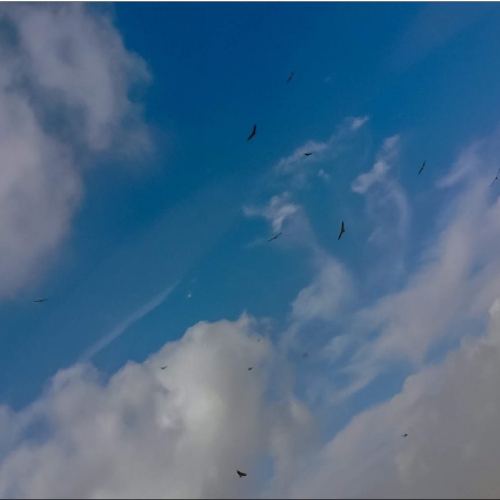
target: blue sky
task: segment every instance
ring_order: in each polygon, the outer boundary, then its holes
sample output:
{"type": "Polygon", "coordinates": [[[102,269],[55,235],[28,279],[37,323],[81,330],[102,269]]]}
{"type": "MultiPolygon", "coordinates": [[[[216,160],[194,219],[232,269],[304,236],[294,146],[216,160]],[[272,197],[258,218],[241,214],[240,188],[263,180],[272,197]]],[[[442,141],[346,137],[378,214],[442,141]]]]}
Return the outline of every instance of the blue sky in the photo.
{"type": "MultiPolygon", "coordinates": [[[[0,293],[0,403],[15,437],[11,443],[0,434],[0,496],[158,495],[153,471],[150,484],[116,486],[114,479],[143,456],[130,456],[117,473],[100,478],[88,471],[86,483],[25,483],[27,470],[16,454],[31,442],[41,443],[33,463],[42,463],[43,447],[60,436],[37,425],[39,417],[55,429],[60,399],[74,410],[102,390],[118,407],[89,406],[124,421],[138,448],[157,438],[139,432],[157,409],[145,416],[119,391],[143,389],[146,409],[161,386],[178,401],[207,398],[206,406],[183,412],[169,399],[169,407],[188,428],[198,418],[231,418],[205,395],[212,393],[222,408],[240,404],[246,381],[228,389],[217,372],[256,375],[248,397],[260,410],[254,421],[269,424],[271,436],[257,435],[250,420],[230,432],[245,433],[255,444],[247,454],[244,439],[228,451],[221,443],[215,469],[194,485],[183,475],[198,459],[180,454],[164,487],[166,496],[321,496],[331,489],[327,470],[347,448],[359,470],[382,454],[390,465],[379,467],[387,486],[370,478],[355,487],[345,476],[335,495],[453,495],[455,486],[419,469],[412,477],[407,465],[427,461],[431,444],[405,454],[383,441],[392,422],[398,436],[418,412],[432,433],[433,375],[446,379],[440,404],[453,400],[456,380],[465,380],[460,402],[465,408],[484,382],[482,348],[495,342],[499,273],[493,251],[500,234],[495,218],[497,185],[484,190],[497,174],[496,154],[500,108],[499,77],[500,9],[493,3],[125,3],[111,4],[7,6],[1,9],[2,52],[5,64],[0,105],[5,110],[0,138],[4,159],[1,232],[0,293]],[[238,458],[255,474],[243,491],[240,483],[218,484],[223,465],[238,458]],[[173,366],[172,375],[158,372],[157,362],[173,366]],[[346,234],[337,242],[341,221],[346,221],[346,234]],[[201,366],[215,372],[202,381],[201,366]],[[266,240],[281,230],[281,238],[268,244],[266,240]],[[319,465],[317,474],[309,469],[306,461],[319,465]],[[468,380],[463,359],[472,363],[468,380]],[[246,141],[254,123],[258,134],[246,141]],[[245,372],[250,361],[257,369],[245,372]]],[[[464,463],[450,462],[450,478],[474,455],[477,465],[494,458],[482,438],[457,427],[464,439],[464,463]]],[[[499,483],[479,472],[469,480],[471,495],[498,493],[499,483]]],[[[78,458],[85,468],[91,455],[102,457],[95,430],[96,448],[78,458]]],[[[456,437],[441,444],[443,454],[462,442],[456,437]]],[[[434,411],[441,417],[457,412],[451,404],[434,411]]],[[[486,416],[495,430],[495,407],[486,416]]],[[[63,424],[74,430],[80,425],[69,418],[63,424]]],[[[63,466],[49,472],[57,480],[63,466]]],[[[194,443],[197,429],[185,439],[194,443]]]]}

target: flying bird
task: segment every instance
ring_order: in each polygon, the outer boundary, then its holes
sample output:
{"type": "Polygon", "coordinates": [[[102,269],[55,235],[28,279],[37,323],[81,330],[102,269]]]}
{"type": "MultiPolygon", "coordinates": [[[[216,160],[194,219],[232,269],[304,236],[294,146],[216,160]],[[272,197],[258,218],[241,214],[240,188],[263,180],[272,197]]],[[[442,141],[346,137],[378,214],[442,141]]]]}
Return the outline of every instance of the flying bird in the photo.
{"type": "Polygon", "coordinates": [[[305,353],[304,352],[302,356],[304,359],[308,357],[308,353],[306,352],[305,353]]]}
{"type": "Polygon", "coordinates": [[[251,371],[253,368],[254,367],[250,367],[249,366],[248,371],[251,371]]]}
{"type": "Polygon", "coordinates": [[[495,178],[492,182],[490,186],[491,187],[494,183],[497,179],[498,180],[499,177],[498,177],[500,173],[500,169],[499,169],[495,178]]]}
{"type": "Polygon", "coordinates": [[[338,238],[339,241],[341,239],[342,235],[345,231],[345,227],[344,222],[343,220],[341,224],[341,228],[338,238]]]}
{"type": "Polygon", "coordinates": [[[423,170],[425,166],[426,162],[427,161],[424,161],[420,169],[418,174],[420,174],[423,170]]]}
{"type": "Polygon", "coordinates": [[[251,133],[247,139],[247,140],[251,140],[256,134],[256,130],[257,128],[256,123],[253,127],[253,129],[251,133]]]}
{"type": "Polygon", "coordinates": [[[270,242],[277,239],[282,233],[283,232],[281,232],[277,234],[273,237],[266,242],[270,242]]]}
{"type": "Polygon", "coordinates": [[[292,71],[288,78],[286,82],[287,83],[291,81],[294,75],[294,71],[292,71]]]}
{"type": "Polygon", "coordinates": [[[237,473],[240,478],[243,477],[247,476],[247,474],[238,470],[237,469],[237,473]]]}
{"type": "Polygon", "coordinates": [[[310,152],[308,153],[304,153],[304,155],[308,157],[309,156],[313,154],[314,153],[310,152]]]}
{"type": "Polygon", "coordinates": [[[49,299],[46,298],[42,299],[34,300],[35,303],[42,303],[48,300],[49,299]]]}
{"type": "Polygon", "coordinates": [[[406,432],[403,436],[403,437],[407,437],[408,435],[406,432]]]}
{"type": "Polygon", "coordinates": [[[257,341],[258,343],[260,340],[260,338],[258,338],[257,341]]]}
{"type": "Polygon", "coordinates": [[[161,367],[162,370],[166,369],[168,365],[163,366],[165,367],[161,367]]]}

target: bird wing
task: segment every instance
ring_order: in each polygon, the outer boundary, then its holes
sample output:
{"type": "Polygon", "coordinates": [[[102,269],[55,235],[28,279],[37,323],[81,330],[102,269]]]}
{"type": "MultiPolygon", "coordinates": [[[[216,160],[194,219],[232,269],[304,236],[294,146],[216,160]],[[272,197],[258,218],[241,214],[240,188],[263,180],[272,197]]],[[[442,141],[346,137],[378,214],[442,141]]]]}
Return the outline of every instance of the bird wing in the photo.
{"type": "Polygon", "coordinates": [[[290,82],[293,77],[294,74],[293,70],[287,80],[287,83],[290,82]]]}
{"type": "Polygon", "coordinates": [[[256,126],[255,124],[250,135],[247,140],[250,140],[256,133],[256,126]]]}

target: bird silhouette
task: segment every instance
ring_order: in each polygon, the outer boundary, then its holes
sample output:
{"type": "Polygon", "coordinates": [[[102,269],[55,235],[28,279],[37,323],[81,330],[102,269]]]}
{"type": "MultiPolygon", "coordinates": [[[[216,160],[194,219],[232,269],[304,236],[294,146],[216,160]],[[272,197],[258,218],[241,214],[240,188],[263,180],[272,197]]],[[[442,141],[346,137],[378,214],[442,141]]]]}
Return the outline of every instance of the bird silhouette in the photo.
{"type": "Polygon", "coordinates": [[[495,178],[492,182],[490,186],[491,187],[494,183],[497,179],[498,180],[499,177],[498,177],[500,173],[500,169],[499,169],[495,178]]]}
{"type": "Polygon", "coordinates": [[[403,436],[403,437],[407,437],[408,435],[406,432],[403,436]]]}
{"type": "Polygon", "coordinates": [[[251,140],[256,134],[257,125],[255,124],[253,127],[253,129],[251,133],[247,139],[247,140],[251,140]]]}
{"type": "Polygon", "coordinates": [[[314,153],[310,152],[308,153],[304,153],[304,155],[308,157],[309,156],[313,154],[314,153]]]}
{"type": "Polygon", "coordinates": [[[270,242],[277,239],[282,233],[283,232],[281,232],[277,234],[267,241],[268,242],[270,242]]]}
{"type": "Polygon", "coordinates": [[[243,477],[247,476],[247,474],[238,470],[237,469],[237,473],[240,478],[243,477]]]}
{"type": "Polygon", "coordinates": [[[291,81],[294,75],[294,71],[292,71],[288,78],[286,82],[287,83],[291,81]]]}
{"type": "Polygon", "coordinates": [[[425,167],[426,161],[424,161],[420,169],[418,174],[420,175],[423,170],[425,167]]]}
{"type": "Polygon", "coordinates": [[[33,301],[36,303],[42,303],[48,300],[47,298],[43,298],[45,299],[39,299],[33,301]]]}
{"type": "Polygon", "coordinates": [[[302,356],[305,360],[308,356],[308,353],[306,352],[305,353],[304,352],[302,356]]]}
{"type": "Polygon", "coordinates": [[[338,240],[340,240],[342,236],[345,231],[345,226],[343,220],[341,224],[341,228],[338,238],[338,240]]]}
{"type": "Polygon", "coordinates": [[[248,371],[251,371],[253,368],[254,367],[250,367],[249,366],[248,371]]]}
{"type": "Polygon", "coordinates": [[[162,370],[166,369],[168,365],[163,366],[165,367],[161,367],[162,370]]]}

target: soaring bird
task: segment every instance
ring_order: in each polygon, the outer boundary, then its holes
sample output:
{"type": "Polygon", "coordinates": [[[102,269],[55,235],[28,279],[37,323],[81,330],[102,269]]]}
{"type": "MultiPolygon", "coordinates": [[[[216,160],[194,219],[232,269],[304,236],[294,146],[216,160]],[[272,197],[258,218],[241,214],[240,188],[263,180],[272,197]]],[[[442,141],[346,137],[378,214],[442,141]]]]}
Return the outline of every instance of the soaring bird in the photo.
{"type": "Polygon", "coordinates": [[[165,367],[161,367],[162,370],[166,369],[168,365],[163,366],[165,367]]]}
{"type": "Polygon", "coordinates": [[[313,154],[314,153],[310,152],[308,153],[304,153],[304,155],[308,157],[309,156],[313,154]]]}
{"type": "Polygon", "coordinates": [[[247,474],[238,470],[237,469],[237,473],[240,478],[243,477],[247,476],[247,474]]]}
{"type": "Polygon", "coordinates": [[[250,140],[255,136],[257,127],[256,124],[253,127],[253,129],[251,133],[247,139],[248,140],[250,140]]]}
{"type": "Polygon", "coordinates": [[[302,356],[305,360],[308,356],[308,353],[306,352],[305,353],[304,352],[302,356]]]}
{"type": "Polygon", "coordinates": [[[35,303],[42,303],[48,300],[49,299],[46,298],[42,299],[34,300],[35,303]]]}
{"type": "Polygon", "coordinates": [[[424,161],[420,169],[418,174],[420,174],[423,170],[425,166],[426,162],[427,161],[424,161]]]}
{"type": "Polygon", "coordinates": [[[407,437],[408,435],[406,432],[403,436],[403,437],[407,437]]]}
{"type": "Polygon", "coordinates": [[[270,242],[277,239],[282,233],[283,232],[281,232],[277,234],[267,241],[268,242],[270,242]]]}
{"type": "Polygon", "coordinates": [[[499,169],[495,178],[492,182],[490,186],[491,187],[494,183],[497,179],[498,180],[499,177],[498,177],[500,173],[500,169],[499,169]]]}
{"type": "Polygon", "coordinates": [[[345,226],[343,220],[341,224],[341,228],[338,238],[339,241],[341,239],[342,235],[345,231],[345,226]]]}
{"type": "Polygon", "coordinates": [[[286,82],[287,83],[291,81],[294,75],[294,72],[292,71],[288,78],[286,82]]]}
{"type": "Polygon", "coordinates": [[[254,367],[250,367],[249,366],[248,371],[251,371],[253,368],[254,367]]]}

